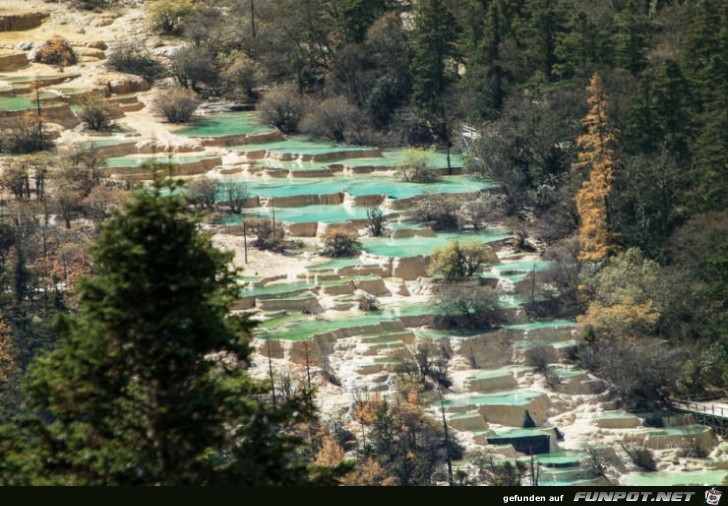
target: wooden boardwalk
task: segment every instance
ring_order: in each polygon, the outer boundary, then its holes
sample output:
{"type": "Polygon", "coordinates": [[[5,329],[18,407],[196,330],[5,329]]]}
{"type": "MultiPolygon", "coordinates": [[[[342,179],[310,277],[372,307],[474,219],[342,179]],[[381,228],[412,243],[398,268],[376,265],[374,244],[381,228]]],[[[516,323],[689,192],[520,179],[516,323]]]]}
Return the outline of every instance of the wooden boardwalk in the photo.
{"type": "Polygon", "coordinates": [[[674,409],[683,412],[693,414],[697,423],[712,427],[717,434],[724,438],[728,437],[728,401],[708,402],[700,402],[681,400],[674,400],[671,404],[674,409]]]}

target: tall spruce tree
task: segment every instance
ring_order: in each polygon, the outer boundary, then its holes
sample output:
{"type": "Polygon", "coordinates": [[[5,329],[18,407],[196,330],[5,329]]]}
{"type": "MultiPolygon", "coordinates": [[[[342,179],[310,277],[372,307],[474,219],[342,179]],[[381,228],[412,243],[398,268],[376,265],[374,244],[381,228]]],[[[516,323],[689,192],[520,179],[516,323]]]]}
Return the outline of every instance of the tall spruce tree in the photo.
{"type": "Polygon", "coordinates": [[[725,3],[720,0],[698,0],[685,5],[683,12],[685,19],[685,27],[680,34],[680,62],[683,73],[690,82],[693,88],[697,107],[702,107],[708,100],[713,81],[716,77],[712,72],[711,63],[715,55],[719,53],[720,44],[719,37],[721,30],[721,6],[725,3]]]}
{"type": "Polygon", "coordinates": [[[571,11],[564,23],[564,30],[557,35],[555,54],[559,62],[554,69],[554,73],[562,79],[576,76],[580,79],[586,80],[597,69],[610,61],[611,51],[609,41],[610,33],[603,23],[593,21],[587,13],[581,10],[578,2],[564,6],[571,11]]]}
{"type": "Polygon", "coordinates": [[[93,249],[94,275],[78,284],[79,307],[77,316],[63,318],[58,324],[62,337],[56,349],[33,363],[25,380],[26,403],[32,414],[0,428],[0,484],[192,485],[211,484],[240,485],[300,484],[307,482],[308,470],[295,451],[301,440],[286,434],[290,424],[306,418],[312,411],[310,395],[276,407],[266,403],[267,385],[250,378],[243,368],[249,353],[248,341],[253,323],[245,316],[230,316],[229,311],[236,294],[235,271],[228,266],[230,255],[213,248],[209,237],[201,233],[178,184],[158,179],[150,190],[139,193],[104,225],[93,249]]]}
{"type": "Polygon", "coordinates": [[[502,14],[500,2],[493,2],[488,5],[487,11],[481,7],[481,16],[471,16],[472,27],[469,38],[466,42],[467,54],[467,70],[459,86],[461,91],[460,98],[460,106],[466,119],[470,121],[480,122],[495,119],[501,111],[505,98],[505,84],[506,78],[505,71],[500,60],[499,47],[504,38],[502,14]]]}
{"type": "Polygon", "coordinates": [[[665,60],[655,72],[644,72],[640,80],[635,100],[627,115],[627,124],[625,130],[625,150],[631,153],[642,154],[651,154],[664,149],[668,155],[680,161],[687,160],[694,127],[692,117],[690,90],[688,83],[684,77],[677,62],[673,60],[665,60]]]}
{"type": "Polygon", "coordinates": [[[542,80],[550,83],[554,78],[554,68],[557,64],[556,41],[563,29],[563,12],[559,9],[557,0],[526,0],[524,4],[526,18],[521,36],[522,42],[524,47],[523,54],[533,70],[540,75],[542,80]]]}
{"type": "Polygon", "coordinates": [[[415,30],[413,36],[413,57],[412,62],[413,84],[413,97],[416,109],[434,135],[449,146],[451,145],[447,112],[444,95],[454,76],[449,64],[452,57],[456,54],[457,22],[442,0],[421,0],[415,16],[415,30]]]}
{"type": "Polygon", "coordinates": [[[719,25],[715,50],[709,57],[705,80],[699,83],[703,98],[703,111],[700,117],[701,128],[695,144],[697,149],[693,177],[696,182],[693,194],[693,207],[700,211],[725,209],[728,205],[728,122],[728,7],[723,3],[715,16],[719,25]]]}
{"type": "Polygon", "coordinates": [[[334,19],[340,31],[344,43],[362,43],[366,36],[367,30],[371,27],[375,20],[384,14],[389,9],[389,0],[339,0],[331,3],[332,8],[335,9],[334,19]]]}
{"type": "Polygon", "coordinates": [[[645,55],[649,25],[644,4],[637,0],[627,0],[624,9],[615,17],[616,30],[613,39],[617,63],[635,75],[645,68],[647,62],[645,55]]]}

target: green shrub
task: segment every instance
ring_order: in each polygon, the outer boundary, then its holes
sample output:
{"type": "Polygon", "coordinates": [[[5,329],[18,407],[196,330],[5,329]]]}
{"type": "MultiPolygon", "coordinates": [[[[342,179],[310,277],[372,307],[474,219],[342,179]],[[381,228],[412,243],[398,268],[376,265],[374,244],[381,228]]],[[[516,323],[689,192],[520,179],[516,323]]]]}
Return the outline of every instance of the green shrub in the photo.
{"type": "Polygon", "coordinates": [[[404,384],[409,385],[418,385],[423,391],[430,390],[435,383],[438,387],[449,388],[452,384],[448,374],[448,358],[447,350],[440,345],[439,349],[427,342],[417,342],[412,347],[407,349],[408,353],[404,356],[400,358],[395,371],[409,380],[404,384]]]}
{"type": "Polygon", "coordinates": [[[18,118],[11,118],[0,120],[0,153],[15,154],[23,154],[36,152],[51,148],[53,144],[49,136],[44,129],[40,128],[37,119],[34,115],[27,115],[26,117],[18,118]]]}
{"type": "Polygon", "coordinates": [[[243,182],[228,182],[222,187],[225,203],[228,211],[233,214],[241,215],[251,195],[247,184],[243,182]]]}
{"type": "Polygon", "coordinates": [[[109,129],[112,125],[113,110],[110,104],[109,104],[99,96],[95,95],[82,100],[77,115],[82,122],[84,122],[89,129],[97,131],[105,130],[109,129]]]}
{"type": "Polygon", "coordinates": [[[154,100],[153,106],[155,111],[166,118],[169,123],[185,123],[189,121],[199,104],[199,100],[194,92],[190,90],[182,88],[172,88],[158,93],[154,100]]]}
{"type": "Polygon", "coordinates": [[[348,257],[358,255],[362,246],[356,234],[344,232],[333,232],[325,235],[323,239],[323,246],[319,253],[323,256],[330,257],[348,257]]]}
{"type": "Polygon", "coordinates": [[[558,355],[552,346],[540,345],[539,346],[535,346],[526,350],[525,355],[526,363],[531,366],[538,372],[544,372],[549,368],[550,364],[558,360],[558,355]]]}
{"type": "Polygon", "coordinates": [[[385,231],[385,227],[384,224],[386,219],[382,210],[378,207],[368,207],[367,210],[367,227],[372,237],[379,237],[383,235],[385,231]]]}
{"type": "Polygon", "coordinates": [[[344,142],[348,131],[352,129],[356,122],[361,120],[362,115],[357,108],[342,97],[334,97],[322,101],[311,108],[301,123],[301,131],[306,134],[316,138],[323,138],[332,140],[336,142],[344,142]]]}
{"type": "Polygon", "coordinates": [[[427,195],[419,200],[413,214],[426,223],[435,231],[440,231],[459,230],[461,221],[459,215],[460,204],[456,198],[448,195],[427,195]]]}
{"type": "Polygon", "coordinates": [[[180,35],[184,28],[185,21],[193,12],[193,4],[191,0],[156,0],[147,7],[147,15],[146,19],[151,30],[162,35],[180,35]]]}
{"type": "Polygon", "coordinates": [[[76,8],[84,10],[92,10],[104,7],[108,5],[109,0],[72,0],[71,5],[76,8]]]}
{"type": "Polygon", "coordinates": [[[504,323],[506,319],[505,313],[499,306],[498,295],[495,290],[485,287],[474,287],[464,290],[454,286],[448,286],[437,294],[435,305],[435,314],[433,320],[433,327],[443,330],[474,331],[483,331],[498,327],[504,323]]]}
{"type": "Polygon", "coordinates": [[[258,106],[258,110],[260,114],[261,121],[266,124],[272,125],[284,133],[288,134],[297,133],[299,128],[299,124],[305,112],[306,107],[304,99],[290,86],[284,85],[272,89],[266,93],[258,106]]]}
{"type": "Polygon", "coordinates": [[[649,472],[654,472],[658,470],[658,466],[653,453],[650,449],[633,445],[628,445],[623,443],[622,447],[629,457],[632,462],[639,470],[649,472]]]}
{"type": "Polygon", "coordinates": [[[373,296],[368,294],[365,294],[358,299],[358,306],[361,311],[368,312],[375,311],[379,310],[379,303],[377,299],[373,296]]]}
{"type": "Polygon", "coordinates": [[[163,65],[154,59],[153,55],[140,42],[122,42],[111,51],[107,59],[106,64],[110,69],[140,76],[151,82],[166,75],[166,71],[163,65]]]}
{"type": "Polygon", "coordinates": [[[175,52],[171,59],[171,73],[180,86],[200,92],[205,88],[209,90],[217,90],[220,86],[220,67],[212,50],[207,46],[186,45],[175,52]]]}
{"type": "Polygon", "coordinates": [[[708,456],[708,452],[704,449],[703,449],[695,438],[690,438],[685,444],[681,446],[678,452],[678,457],[689,458],[696,458],[703,459],[708,456]]]}
{"type": "Polygon", "coordinates": [[[191,182],[188,187],[188,196],[191,202],[197,209],[201,210],[214,211],[216,208],[217,196],[220,185],[219,181],[206,177],[202,177],[191,182]]]}
{"type": "Polygon", "coordinates": [[[246,229],[256,237],[253,246],[258,249],[266,251],[282,252],[300,245],[298,242],[287,239],[285,229],[282,223],[268,219],[260,218],[248,218],[246,221],[246,229]]]}
{"type": "Polygon", "coordinates": [[[543,375],[547,383],[552,390],[556,390],[561,382],[560,378],[554,369],[550,364],[558,361],[558,354],[552,346],[540,345],[528,349],[525,353],[526,363],[534,368],[536,372],[543,375]]]}
{"type": "Polygon", "coordinates": [[[609,395],[627,410],[652,410],[663,409],[669,405],[670,400],[676,393],[683,366],[691,354],[691,350],[676,343],[653,337],[642,337],[638,339],[619,339],[611,337],[599,337],[587,334],[584,342],[579,351],[580,366],[590,371],[609,384],[609,395]]]}
{"type": "Polygon", "coordinates": [[[429,273],[433,275],[438,275],[443,277],[446,282],[453,282],[467,280],[479,275],[484,266],[498,260],[490,247],[476,240],[461,245],[458,240],[450,241],[445,247],[436,248],[431,255],[429,273]]]}
{"type": "Polygon", "coordinates": [[[439,174],[432,169],[434,162],[434,149],[406,148],[400,156],[398,174],[405,182],[426,183],[438,182],[441,178],[439,174]]]}
{"type": "Polygon", "coordinates": [[[247,57],[240,55],[235,55],[234,59],[225,69],[221,75],[225,94],[236,100],[247,100],[256,97],[255,89],[258,78],[258,70],[256,64],[247,57]]]}

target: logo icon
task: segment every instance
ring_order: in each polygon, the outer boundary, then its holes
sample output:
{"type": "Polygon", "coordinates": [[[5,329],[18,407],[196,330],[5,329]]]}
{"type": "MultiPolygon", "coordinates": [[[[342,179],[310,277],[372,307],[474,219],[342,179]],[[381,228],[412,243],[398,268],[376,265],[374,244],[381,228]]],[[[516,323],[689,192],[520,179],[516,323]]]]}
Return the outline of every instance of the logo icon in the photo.
{"type": "Polygon", "coordinates": [[[713,488],[711,488],[705,492],[705,503],[712,506],[717,506],[721,498],[722,492],[713,488]]]}

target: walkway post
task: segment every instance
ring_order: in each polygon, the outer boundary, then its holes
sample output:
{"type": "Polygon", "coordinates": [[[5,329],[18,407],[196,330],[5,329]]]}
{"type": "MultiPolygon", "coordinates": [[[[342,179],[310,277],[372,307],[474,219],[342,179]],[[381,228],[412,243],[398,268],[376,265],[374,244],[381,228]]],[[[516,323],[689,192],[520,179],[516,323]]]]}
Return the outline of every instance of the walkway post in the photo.
{"type": "Polygon", "coordinates": [[[244,244],[244,259],[246,266],[248,263],[248,251],[247,238],[247,234],[245,218],[243,218],[242,224],[243,228],[244,244]]]}

